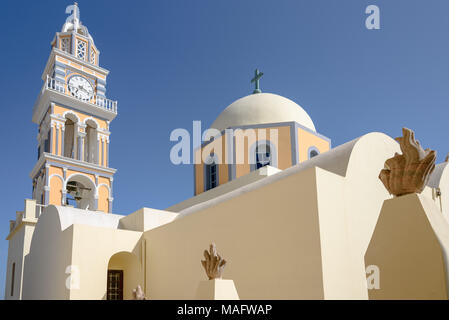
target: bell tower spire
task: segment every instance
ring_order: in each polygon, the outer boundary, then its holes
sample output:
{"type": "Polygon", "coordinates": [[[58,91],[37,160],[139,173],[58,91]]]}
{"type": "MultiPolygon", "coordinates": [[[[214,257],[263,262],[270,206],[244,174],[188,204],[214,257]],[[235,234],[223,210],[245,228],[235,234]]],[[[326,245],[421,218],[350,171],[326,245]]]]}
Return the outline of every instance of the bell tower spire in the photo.
{"type": "Polygon", "coordinates": [[[76,2],[66,8],[67,17],[61,31],[57,33],[52,43],[52,50],[42,76],[43,86],[34,106],[32,119],[38,126],[38,160],[31,173],[33,184],[33,197],[40,205],[68,205],[95,211],[112,212],[113,195],[113,175],[117,171],[109,166],[110,123],[117,115],[117,102],[106,98],[107,77],[110,72],[99,65],[99,52],[86,26],[81,23],[79,6],[76,2]]]}

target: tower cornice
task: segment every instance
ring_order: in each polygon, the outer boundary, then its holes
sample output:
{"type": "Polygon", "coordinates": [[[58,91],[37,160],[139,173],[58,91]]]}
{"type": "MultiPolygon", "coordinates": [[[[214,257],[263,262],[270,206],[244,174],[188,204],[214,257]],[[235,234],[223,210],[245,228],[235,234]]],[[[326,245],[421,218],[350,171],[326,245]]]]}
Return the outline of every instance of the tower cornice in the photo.
{"type": "Polygon", "coordinates": [[[90,69],[96,72],[105,77],[107,77],[110,71],[104,68],[95,65],[78,58],[55,47],[54,47],[51,52],[45,68],[42,74],[41,78],[45,81],[47,76],[51,74],[53,66],[55,65],[57,56],[73,62],[76,64],[81,65],[82,67],[90,69]]]}
{"type": "Polygon", "coordinates": [[[44,164],[56,164],[62,167],[67,166],[73,166],[79,168],[88,170],[94,172],[98,174],[111,176],[115,174],[117,170],[113,168],[100,166],[95,164],[70,158],[59,156],[52,154],[44,152],[30,173],[30,178],[33,179],[40,171],[44,164]]]}

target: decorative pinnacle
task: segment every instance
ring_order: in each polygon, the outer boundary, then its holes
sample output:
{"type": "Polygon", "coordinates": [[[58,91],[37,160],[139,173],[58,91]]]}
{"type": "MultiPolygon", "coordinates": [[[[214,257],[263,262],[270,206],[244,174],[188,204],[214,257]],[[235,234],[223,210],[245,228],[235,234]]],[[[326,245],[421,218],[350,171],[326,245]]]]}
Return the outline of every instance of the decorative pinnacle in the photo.
{"type": "Polygon", "coordinates": [[[211,243],[209,251],[205,250],[204,253],[205,260],[202,260],[201,262],[205,270],[209,280],[220,279],[222,278],[222,274],[225,266],[226,266],[226,261],[218,254],[215,243],[211,243]]]}
{"type": "Polygon", "coordinates": [[[260,89],[260,80],[263,75],[264,74],[257,69],[255,71],[255,75],[253,79],[252,78],[251,83],[255,83],[255,91],[254,89],[253,94],[261,93],[262,91],[260,89]]]}
{"type": "Polygon", "coordinates": [[[392,158],[385,160],[385,167],[380,173],[379,178],[391,195],[398,196],[415,193],[421,193],[427,184],[429,178],[435,167],[436,151],[422,148],[419,142],[415,140],[415,136],[413,131],[403,127],[403,137],[396,138],[400,145],[402,155],[396,153],[392,158]]]}

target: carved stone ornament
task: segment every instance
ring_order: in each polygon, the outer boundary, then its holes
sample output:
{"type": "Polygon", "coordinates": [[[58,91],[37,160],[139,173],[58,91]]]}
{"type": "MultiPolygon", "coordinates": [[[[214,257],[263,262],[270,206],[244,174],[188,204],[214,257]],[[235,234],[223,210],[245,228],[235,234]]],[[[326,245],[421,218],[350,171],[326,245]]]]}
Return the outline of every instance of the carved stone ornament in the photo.
{"type": "Polygon", "coordinates": [[[144,293],[140,285],[138,285],[136,289],[133,289],[133,299],[136,300],[146,300],[145,294],[144,293]]]}
{"type": "Polygon", "coordinates": [[[435,168],[436,152],[429,149],[423,150],[418,141],[416,141],[412,130],[403,127],[403,137],[396,138],[400,145],[402,155],[396,153],[394,157],[386,160],[385,167],[380,173],[379,178],[391,195],[399,196],[415,193],[421,193],[426,185],[432,172],[435,168]]]}
{"type": "Polygon", "coordinates": [[[205,270],[209,280],[221,279],[224,268],[226,264],[226,260],[225,260],[218,254],[215,243],[211,243],[209,251],[205,250],[204,253],[205,260],[202,260],[201,262],[205,270]]]}

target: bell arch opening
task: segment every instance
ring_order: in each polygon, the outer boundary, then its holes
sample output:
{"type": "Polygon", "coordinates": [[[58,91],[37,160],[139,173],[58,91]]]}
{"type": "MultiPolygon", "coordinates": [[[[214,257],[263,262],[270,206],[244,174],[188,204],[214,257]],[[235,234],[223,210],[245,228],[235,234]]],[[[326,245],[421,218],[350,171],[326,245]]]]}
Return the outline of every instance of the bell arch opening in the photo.
{"type": "Polygon", "coordinates": [[[66,195],[65,204],[74,206],[75,208],[92,210],[96,210],[96,202],[95,198],[96,192],[96,187],[94,183],[87,176],[81,175],[75,175],[70,177],[66,184],[66,195]]]}

